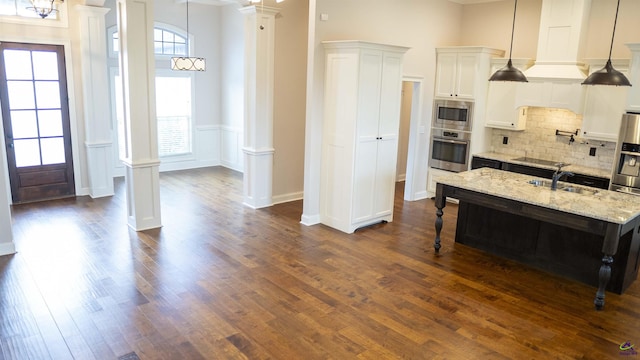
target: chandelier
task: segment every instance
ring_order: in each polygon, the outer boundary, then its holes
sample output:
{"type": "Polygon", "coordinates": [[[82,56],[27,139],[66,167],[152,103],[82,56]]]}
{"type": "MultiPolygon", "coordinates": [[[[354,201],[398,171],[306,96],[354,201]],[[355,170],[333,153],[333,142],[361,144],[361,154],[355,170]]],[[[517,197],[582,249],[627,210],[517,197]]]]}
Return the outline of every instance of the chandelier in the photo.
{"type": "Polygon", "coordinates": [[[187,56],[179,57],[171,57],[171,69],[178,71],[205,71],[205,58],[199,57],[194,57],[190,56],[189,29],[189,0],[186,0],[186,19],[187,41],[186,45],[187,49],[187,56]]]}
{"type": "Polygon", "coordinates": [[[64,0],[30,0],[32,5],[31,7],[27,7],[27,9],[35,11],[39,16],[43,19],[47,17],[53,12],[59,11],[54,7],[54,2],[64,3],[64,0]]]}

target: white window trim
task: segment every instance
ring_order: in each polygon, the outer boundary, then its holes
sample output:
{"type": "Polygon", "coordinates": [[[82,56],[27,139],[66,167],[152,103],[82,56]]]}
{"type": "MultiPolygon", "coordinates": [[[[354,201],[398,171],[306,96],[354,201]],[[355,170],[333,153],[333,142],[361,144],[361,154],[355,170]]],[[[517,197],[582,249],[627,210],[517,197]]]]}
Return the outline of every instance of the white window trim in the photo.
{"type": "MultiPolygon", "coordinates": [[[[192,54],[194,51],[194,40],[193,36],[182,29],[178,27],[169,24],[158,22],[154,22],[154,29],[158,29],[172,32],[178,35],[187,39],[189,47],[188,50],[188,54],[192,54]]],[[[117,32],[117,25],[113,25],[107,29],[107,33],[108,55],[111,58],[117,58],[118,56],[116,49],[113,48],[113,34],[117,32]]],[[[172,55],[159,54],[155,54],[156,60],[170,59],[172,55]]]]}
{"type": "Polygon", "coordinates": [[[64,28],[69,28],[68,19],[68,1],[63,3],[58,3],[56,4],[58,11],[57,10],[58,17],[57,19],[49,18],[41,19],[43,18],[35,17],[34,18],[15,15],[0,15],[0,23],[9,23],[26,25],[33,26],[53,27],[64,28]]]}
{"type": "Polygon", "coordinates": [[[164,162],[169,162],[190,161],[196,159],[196,125],[194,119],[196,118],[195,109],[195,77],[193,72],[186,72],[182,71],[178,72],[168,69],[158,69],[157,67],[155,77],[190,77],[191,79],[190,83],[191,87],[191,103],[190,132],[191,140],[190,138],[191,150],[189,153],[174,155],[169,155],[161,156],[160,159],[164,162]]]}

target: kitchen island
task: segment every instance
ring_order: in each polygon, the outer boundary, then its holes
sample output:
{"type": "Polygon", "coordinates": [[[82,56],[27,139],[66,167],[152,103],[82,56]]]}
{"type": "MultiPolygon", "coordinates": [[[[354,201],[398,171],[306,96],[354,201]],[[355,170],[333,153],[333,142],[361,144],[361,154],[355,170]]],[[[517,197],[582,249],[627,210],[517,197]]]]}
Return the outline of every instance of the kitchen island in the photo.
{"type": "Polygon", "coordinates": [[[621,294],[637,278],[640,243],[640,198],[610,191],[586,187],[560,182],[558,190],[552,190],[544,183],[531,184],[532,176],[485,168],[443,176],[437,179],[435,203],[436,209],[436,234],[434,248],[437,253],[441,247],[440,236],[447,197],[459,199],[459,206],[455,241],[473,247],[598,287],[594,303],[597,310],[604,307],[605,290],[621,294]]]}

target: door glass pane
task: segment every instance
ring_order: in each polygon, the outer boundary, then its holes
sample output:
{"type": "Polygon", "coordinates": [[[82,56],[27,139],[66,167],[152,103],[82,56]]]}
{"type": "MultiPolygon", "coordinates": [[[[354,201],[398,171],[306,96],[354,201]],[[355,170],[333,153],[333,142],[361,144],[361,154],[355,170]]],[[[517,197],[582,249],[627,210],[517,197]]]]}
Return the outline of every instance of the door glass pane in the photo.
{"type": "Polygon", "coordinates": [[[9,98],[9,103],[10,109],[14,110],[19,109],[35,109],[34,93],[33,86],[31,81],[7,81],[8,92],[9,98]]]}
{"type": "Polygon", "coordinates": [[[42,164],[45,165],[63,163],[65,163],[65,155],[63,137],[57,137],[55,138],[41,138],[42,154],[42,164]]]}
{"type": "Polygon", "coordinates": [[[63,136],[62,119],[61,110],[38,110],[38,125],[39,123],[40,136],[42,137],[63,136]]]}
{"type": "Polygon", "coordinates": [[[34,110],[29,110],[25,111],[23,110],[21,111],[11,111],[11,125],[14,139],[27,138],[33,138],[38,137],[36,114],[34,110]]]}
{"type": "Polygon", "coordinates": [[[6,74],[7,80],[32,80],[32,73],[30,51],[22,50],[7,50],[9,49],[3,51],[4,55],[6,74]]]}
{"type": "Polygon", "coordinates": [[[39,80],[58,80],[58,71],[57,54],[54,52],[43,52],[34,51],[32,54],[33,59],[34,79],[39,80]]]}
{"type": "Polygon", "coordinates": [[[58,82],[46,81],[36,81],[35,83],[37,104],[39,109],[48,108],[60,108],[60,91],[58,82]]]}
{"type": "Polygon", "coordinates": [[[27,140],[14,140],[14,148],[15,154],[16,166],[19,167],[33,166],[40,165],[40,152],[39,143],[37,139],[29,139],[27,140]]]}

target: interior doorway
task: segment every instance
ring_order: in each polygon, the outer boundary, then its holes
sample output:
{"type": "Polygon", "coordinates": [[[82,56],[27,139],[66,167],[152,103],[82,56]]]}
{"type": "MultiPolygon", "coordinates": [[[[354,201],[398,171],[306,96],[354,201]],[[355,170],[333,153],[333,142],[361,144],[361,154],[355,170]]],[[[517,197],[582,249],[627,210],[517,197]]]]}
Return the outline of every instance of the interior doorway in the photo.
{"type": "Polygon", "coordinates": [[[7,163],[13,204],[58,198],[75,196],[70,124],[64,52],[64,47],[60,45],[29,44],[2,42],[0,46],[0,99],[7,156],[7,163]]]}
{"type": "Polygon", "coordinates": [[[422,132],[420,124],[422,105],[423,77],[404,76],[402,84],[402,90],[401,113],[399,134],[397,168],[396,173],[397,181],[405,180],[404,199],[410,201],[419,200],[425,197],[426,191],[426,182],[419,181],[420,177],[420,166],[419,162],[421,158],[419,151],[419,137],[422,132]]]}

